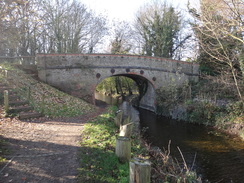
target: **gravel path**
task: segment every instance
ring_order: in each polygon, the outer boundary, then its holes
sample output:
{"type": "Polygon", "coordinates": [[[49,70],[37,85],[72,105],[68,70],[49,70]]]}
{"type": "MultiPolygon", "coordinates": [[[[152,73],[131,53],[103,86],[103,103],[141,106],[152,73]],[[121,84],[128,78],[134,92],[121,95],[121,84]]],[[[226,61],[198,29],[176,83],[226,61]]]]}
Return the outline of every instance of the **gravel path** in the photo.
{"type": "Polygon", "coordinates": [[[7,139],[9,145],[10,153],[7,157],[9,161],[5,166],[0,168],[0,183],[7,183],[11,182],[16,183],[72,183],[77,182],[77,179],[79,164],[78,154],[80,145],[79,144],[81,132],[84,123],[88,120],[96,116],[105,110],[100,108],[97,112],[87,115],[75,118],[57,119],[50,120],[43,118],[31,121],[20,121],[16,119],[5,119],[7,118],[0,119],[0,125],[2,136],[7,139]]]}

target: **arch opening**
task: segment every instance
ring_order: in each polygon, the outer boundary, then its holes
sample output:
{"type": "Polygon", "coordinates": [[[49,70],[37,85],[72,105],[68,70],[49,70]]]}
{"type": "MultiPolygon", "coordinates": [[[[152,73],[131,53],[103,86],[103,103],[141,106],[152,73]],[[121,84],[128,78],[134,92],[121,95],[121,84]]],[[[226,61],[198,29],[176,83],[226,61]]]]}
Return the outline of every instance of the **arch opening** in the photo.
{"type": "Polygon", "coordinates": [[[134,74],[130,74],[128,73],[126,74],[117,74],[106,78],[100,79],[100,82],[98,83],[94,92],[95,100],[95,104],[99,105],[101,101],[100,102],[101,99],[105,102],[113,105],[116,104],[120,103],[123,101],[129,101],[134,105],[138,107],[146,109],[154,112],[156,111],[155,102],[155,89],[152,83],[146,78],[142,76],[134,74]],[[101,97],[101,93],[104,97],[104,99],[103,100],[101,97]]]}

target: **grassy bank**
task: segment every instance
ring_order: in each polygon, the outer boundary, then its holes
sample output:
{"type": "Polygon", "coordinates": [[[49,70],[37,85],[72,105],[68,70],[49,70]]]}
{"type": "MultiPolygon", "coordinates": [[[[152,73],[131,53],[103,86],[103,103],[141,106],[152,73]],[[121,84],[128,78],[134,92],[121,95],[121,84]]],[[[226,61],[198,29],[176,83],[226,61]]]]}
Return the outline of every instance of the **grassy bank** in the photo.
{"type": "Polygon", "coordinates": [[[218,105],[212,102],[208,102],[204,101],[206,102],[192,102],[191,104],[187,105],[188,113],[188,120],[191,122],[195,123],[199,123],[212,126],[231,134],[240,136],[244,141],[244,105],[242,101],[240,101],[232,102],[226,105],[218,105]]]}
{"type": "MultiPolygon", "coordinates": [[[[193,123],[197,123],[215,127],[228,133],[240,136],[244,139],[244,104],[242,100],[234,93],[231,87],[225,88],[222,84],[218,82],[215,77],[210,78],[200,78],[199,82],[195,83],[186,83],[180,88],[173,84],[166,87],[161,88],[156,91],[157,95],[157,113],[164,116],[168,116],[174,119],[182,120],[187,121],[193,123]]],[[[242,85],[242,93],[244,92],[244,88],[242,85]]]]}
{"type": "MultiPolygon", "coordinates": [[[[93,120],[85,124],[84,128],[82,132],[82,137],[80,157],[79,182],[89,182],[128,183],[129,181],[129,163],[121,164],[115,154],[116,136],[118,133],[118,129],[115,125],[114,120],[116,108],[113,107],[103,114],[99,116],[93,120]]],[[[184,182],[200,182],[200,179],[198,179],[196,173],[187,168],[186,164],[182,165],[175,161],[175,159],[170,156],[169,152],[163,152],[157,149],[152,148],[143,141],[142,140],[139,135],[132,137],[132,157],[139,157],[151,160],[152,166],[152,182],[175,182],[179,183],[184,182]]]]}
{"type": "Polygon", "coordinates": [[[109,182],[113,183],[122,182],[128,182],[129,179],[128,174],[129,176],[128,164],[120,164],[114,152],[117,129],[113,120],[116,108],[112,108],[106,113],[99,116],[94,120],[87,123],[84,127],[82,134],[82,139],[81,146],[82,146],[80,155],[81,163],[81,167],[79,170],[79,178],[80,182],[109,182]]]}
{"type": "Polygon", "coordinates": [[[11,86],[16,89],[13,90],[16,91],[21,98],[26,100],[28,98],[29,102],[36,111],[41,113],[46,116],[51,117],[70,117],[77,116],[94,111],[95,107],[93,105],[89,104],[81,99],[74,97],[63,92],[53,87],[42,82],[38,81],[34,79],[29,75],[25,74],[24,71],[20,70],[13,66],[7,63],[1,65],[2,68],[8,70],[8,78],[4,77],[4,72],[0,72],[1,77],[11,86]],[[8,82],[9,79],[12,82],[8,82]]]}

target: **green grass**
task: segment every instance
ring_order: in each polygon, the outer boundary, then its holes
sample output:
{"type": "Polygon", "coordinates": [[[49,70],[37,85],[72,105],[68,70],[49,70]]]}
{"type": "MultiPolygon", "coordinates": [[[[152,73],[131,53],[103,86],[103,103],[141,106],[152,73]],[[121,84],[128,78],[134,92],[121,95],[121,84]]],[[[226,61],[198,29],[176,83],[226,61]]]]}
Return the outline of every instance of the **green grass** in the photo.
{"type": "MultiPolygon", "coordinates": [[[[115,154],[116,136],[119,130],[115,125],[114,120],[114,113],[117,108],[113,108],[106,113],[99,116],[92,121],[86,123],[82,132],[82,138],[80,156],[79,182],[110,183],[129,183],[129,163],[121,164],[115,154]]],[[[132,143],[131,156],[134,157],[140,157],[146,159],[151,159],[153,169],[159,172],[164,172],[164,174],[158,174],[154,172],[154,176],[155,175],[165,182],[200,182],[195,172],[189,171],[189,169],[182,167],[167,153],[154,154],[159,151],[156,151],[152,149],[147,145],[143,143],[139,135],[137,135],[131,139],[132,143]]],[[[153,178],[157,181],[160,179],[153,178]]]]}
{"type": "MultiPolygon", "coordinates": [[[[108,112],[99,116],[95,119],[85,124],[82,134],[81,151],[80,155],[81,163],[79,171],[79,182],[93,182],[122,183],[129,182],[129,163],[121,164],[115,154],[116,136],[118,132],[118,129],[115,125],[114,120],[116,108],[114,107],[110,109],[109,108],[108,112]]],[[[143,152],[141,145],[139,144],[139,140],[132,139],[132,156],[139,155],[137,154],[143,152]]]]}
{"type": "Polygon", "coordinates": [[[115,145],[117,129],[113,120],[114,116],[114,112],[115,108],[106,113],[99,116],[95,119],[86,124],[82,133],[81,151],[80,155],[81,163],[81,167],[79,170],[79,178],[80,182],[107,182],[112,183],[123,182],[128,182],[128,174],[129,176],[128,164],[120,164],[115,154],[115,145]]]}

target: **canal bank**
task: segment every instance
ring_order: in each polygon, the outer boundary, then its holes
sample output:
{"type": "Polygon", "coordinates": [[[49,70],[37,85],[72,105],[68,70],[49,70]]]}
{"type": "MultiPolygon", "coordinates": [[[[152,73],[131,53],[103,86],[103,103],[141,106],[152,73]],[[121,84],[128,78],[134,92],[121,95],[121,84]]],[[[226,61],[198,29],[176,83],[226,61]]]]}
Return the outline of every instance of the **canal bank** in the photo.
{"type": "Polygon", "coordinates": [[[163,106],[165,107],[160,106],[160,111],[165,111],[156,113],[161,115],[159,116],[166,116],[179,121],[183,120],[194,124],[202,124],[206,126],[210,126],[215,128],[215,129],[220,131],[228,136],[229,135],[237,136],[244,140],[244,107],[243,102],[239,101],[232,102],[223,100],[216,101],[212,101],[200,100],[194,99],[196,100],[189,100],[184,103],[175,103],[168,105],[163,106]]]}
{"type": "Polygon", "coordinates": [[[199,123],[191,123],[160,116],[159,116],[154,113],[144,110],[139,110],[140,114],[140,129],[145,133],[143,135],[147,142],[154,146],[158,146],[161,150],[168,149],[169,142],[171,142],[170,152],[173,157],[177,157],[177,161],[181,162],[182,158],[179,149],[182,153],[188,166],[192,170],[196,170],[197,174],[201,176],[204,182],[221,182],[225,183],[234,182],[242,182],[244,173],[244,145],[240,138],[231,135],[229,136],[216,129],[217,128],[207,126],[199,123]]]}

